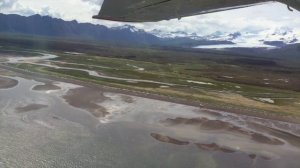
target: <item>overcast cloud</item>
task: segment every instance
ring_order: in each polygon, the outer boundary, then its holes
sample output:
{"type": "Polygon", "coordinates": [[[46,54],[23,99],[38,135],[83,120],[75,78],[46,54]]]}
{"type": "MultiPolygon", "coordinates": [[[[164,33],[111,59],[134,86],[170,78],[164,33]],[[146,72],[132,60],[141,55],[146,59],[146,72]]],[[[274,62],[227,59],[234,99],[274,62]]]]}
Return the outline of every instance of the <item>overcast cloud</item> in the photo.
{"type": "MultiPolygon", "coordinates": [[[[285,5],[278,3],[268,3],[268,4],[252,7],[203,15],[184,18],[180,20],[175,19],[168,21],[164,21],[156,23],[143,23],[133,24],[134,26],[150,31],[154,29],[157,29],[169,32],[176,31],[184,31],[190,33],[196,33],[202,35],[210,34],[216,31],[229,32],[241,31],[243,32],[258,33],[272,31],[282,28],[288,28],[300,35],[300,12],[296,11],[290,12],[285,5]]],[[[119,26],[124,23],[96,20],[92,20],[91,16],[98,13],[103,0],[39,0],[41,1],[33,0],[0,0],[0,12],[3,13],[9,14],[13,13],[27,16],[35,14],[48,15],[66,20],[76,20],[80,22],[87,22],[95,24],[100,24],[108,26],[119,26]]]]}

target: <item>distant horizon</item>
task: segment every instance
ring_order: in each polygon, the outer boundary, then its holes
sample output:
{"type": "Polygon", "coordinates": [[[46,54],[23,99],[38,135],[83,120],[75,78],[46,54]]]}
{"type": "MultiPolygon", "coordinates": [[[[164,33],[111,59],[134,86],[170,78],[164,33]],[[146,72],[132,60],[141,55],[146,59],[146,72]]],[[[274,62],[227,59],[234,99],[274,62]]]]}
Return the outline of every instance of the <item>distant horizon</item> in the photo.
{"type": "MultiPolygon", "coordinates": [[[[223,45],[224,47],[229,46],[227,47],[249,46],[249,48],[256,47],[273,47],[270,45],[264,44],[264,41],[282,41],[287,44],[292,42],[293,43],[300,43],[300,35],[292,29],[286,27],[282,27],[278,29],[273,30],[269,30],[263,33],[259,33],[257,34],[249,32],[232,31],[232,32],[219,31],[219,30],[210,34],[206,35],[194,33],[190,33],[182,31],[175,32],[166,32],[158,30],[152,31],[148,31],[140,28],[135,25],[129,24],[118,25],[121,26],[133,26],[135,30],[139,29],[156,36],[162,38],[186,37],[191,38],[205,38],[209,40],[226,41],[230,41],[238,45],[235,46],[231,45],[223,45]],[[238,35],[233,38],[228,36],[237,33],[238,35]]],[[[43,17],[48,17],[65,21],[70,22],[83,23],[76,20],[65,20],[62,18],[57,18],[49,15],[33,14],[34,15],[24,16],[25,17],[30,17],[36,15],[43,17]]],[[[92,25],[104,26],[110,28],[109,26],[100,24],[94,24],[92,25]]],[[[0,13],[6,15],[14,15],[23,16],[18,14],[10,14],[0,13]]],[[[85,24],[91,24],[93,23],[85,22],[85,24]]],[[[220,46],[216,46],[216,48],[220,48],[220,46]]],[[[209,46],[210,49],[213,46],[209,46]]]]}
{"type": "Polygon", "coordinates": [[[276,2],[272,2],[261,5],[245,8],[202,15],[183,18],[180,20],[175,19],[167,21],[163,21],[154,23],[125,23],[91,19],[92,16],[98,13],[101,7],[103,0],[63,0],[65,1],[57,0],[56,1],[48,0],[39,1],[33,0],[10,0],[6,1],[0,2],[0,8],[2,13],[7,14],[18,14],[24,16],[30,16],[35,14],[46,15],[56,18],[59,18],[67,21],[74,20],[80,23],[88,23],[104,25],[108,27],[114,27],[126,24],[133,25],[139,29],[143,29],[148,32],[157,29],[165,32],[182,31],[189,33],[195,33],[205,35],[218,31],[226,32],[245,31],[256,33],[272,29],[274,30],[283,27],[287,27],[294,30],[300,37],[300,12],[295,10],[292,12],[287,9],[286,5],[276,2]]]}

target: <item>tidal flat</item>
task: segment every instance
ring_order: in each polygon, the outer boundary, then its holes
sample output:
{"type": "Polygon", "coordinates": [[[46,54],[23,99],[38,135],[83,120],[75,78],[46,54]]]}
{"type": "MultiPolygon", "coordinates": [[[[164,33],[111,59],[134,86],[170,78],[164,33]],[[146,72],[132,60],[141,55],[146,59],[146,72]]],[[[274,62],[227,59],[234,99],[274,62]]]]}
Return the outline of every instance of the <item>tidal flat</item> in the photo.
{"type": "Polygon", "coordinates": [[[184,57],[162,56],[157,61],[145,57],[139,52],[136,59],[117,57],[113,58],[87,54],[78,54],[62,52],[39,52],[16,55],[6,54],[0,65],[0,126],[0,167],[104,167],[121,168],[162,167],[166,168],[187,167],[223,168],[234,167],[283,168],[281,167],[299,168],[300,146],[299,104],[299,75],[297,69],[276,65],[263,70],[256,66],[243,66],[246,60],[233,57],[228,61],[226,57],[221,60],[208,60],[201,58],[186,60],[188,53],[184,57]],[[288,70],[290,75],[280,73],[276,70],[288,70]]]}
{"type": "Polygon", "coordinates": [[[221,167],[250,167],[279,168],[283,167],[296,168],[300,166],[298,159],[300,155],[300,125],[292,123],[237,114],[193,106],[112,92],[99,88],[57,81],[51,81],[51,86],[44,89],[35,89],[39,86],[48,86],[47,82],[34,78],[30,79],[16,76],[6,76],[5,81],[16,81],[14,87],[0,90],[0,104],[1,108],[0,123],[0,142],[3,148],[0,152],[0,165],[4,167],[118,167],[138,167],[221,167]]]}

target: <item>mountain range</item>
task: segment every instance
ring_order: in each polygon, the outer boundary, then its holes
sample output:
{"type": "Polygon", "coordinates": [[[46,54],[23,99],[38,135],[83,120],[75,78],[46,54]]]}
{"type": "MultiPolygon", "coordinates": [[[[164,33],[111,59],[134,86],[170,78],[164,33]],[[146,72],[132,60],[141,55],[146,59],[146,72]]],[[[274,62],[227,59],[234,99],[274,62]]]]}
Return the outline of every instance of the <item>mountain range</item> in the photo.
{"type": "MultiPolygon", "coordinates": [[[[291,29],[286,27],[282,27],[272,30],[272,29],[265,31],[259,32],[243,31],[229,32],[225,32],[217,31],[211,34],[207,35],[199,35],[196,33],[189,33],[182,31],[169,32],[165,32],[160,30],[153,30],[151,33],[159,37],[164,38],[184,38],[182,37],[198,40],[202,40],[223,41],[229,41],[233,44],[239,44],[237,45],[226,45],[229,47],[239,47],[239,46],[252,48],[253,47],[257,48],[261,47],[263,48],[268,47],[282,47],[286,45],[300,43],[299,38],[300,40],[300,32],[295,32],[291,29]]],[[[208,46],[201,46],[198,48],[205,48],[208,46]]],[[[219,47],[222,48],[222,46],[219,47]]]]}
{"type": "Polygon", "coordinates": [[[29,35],[34,35],[52,37],[66,38],[71,39],[88,40],[92,40],[102,42],[119,43],[123,44],[140,45],[167,46],[187,47],[191,47],[199,45],[222,44],[232,44],[232,42],[224,40],[195,39],[187,37],[177,37],[173,38],[169,37],[163,38],[156,35],[137,28],[133,26],[128,25],[117,27],[111,28],[101,25],[96,25],[88,23],[79,23],[76,21],[65,21],[61,19],[52,18],[48,16],[33,15],[28,17],[11,14],[11,15],[0,14],[0,33],[13,33],[29,35]]]}
{"type": "Polygon", "coordinates": [[[208,35],[200,35],[196,33],[189,33],[181,31],[171,32],[166,32],[159,30],[155,30],[148,32],[130,25],[125,25],[123,26],[110,28],[102,25],[96,25],[88,23],[79,23],[76,21],[65,21],[61,19],[54,18],[47,16],[33,15],[28,17],[17,15],[10,15],[0,14],[0,33],[11,33],[29,35],[33,35],[64,38],[73,39],[115,43],[137,45],[166,46],[196,48],[199,46],[203,47],[208,46],[237,46],[237,44],[245,44],[245,46],[251,47],[251,44],[248,44],[249,41],[256,41],[257,43],[256,47],[282,47],[291,44],[299,43],[298,35],[288,28],[283,28],[271,31],[258,35],[254,35],[250,32],[224,32],[218,31],[208,35]]]}

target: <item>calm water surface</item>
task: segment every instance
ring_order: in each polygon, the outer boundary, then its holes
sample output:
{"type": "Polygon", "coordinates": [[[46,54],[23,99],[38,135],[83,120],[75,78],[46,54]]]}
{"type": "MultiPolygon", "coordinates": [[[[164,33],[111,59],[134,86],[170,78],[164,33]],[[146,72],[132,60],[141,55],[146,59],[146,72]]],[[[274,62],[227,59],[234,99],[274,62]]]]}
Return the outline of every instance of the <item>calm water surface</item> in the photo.
{"type": "Polygon", "coordinates": [[[43,83],[28,79],[13,77],[20,82],[14,88],[0,90],[0,168],[13,167],[74,167],[151,168],[159,167],[164,168],[235,168],[261,167],[266,168],[300,168],[300,162],[300,147],[299,129],[299,125],[285,125],[285,123],[267,121],[250,118],[246,122],[245,117],[209,113],[204,109],[154,100],[123,95],[112,93],[102,93],[100,89],[94,92],[101,92],[106,99],[95,103],[104,108],[111,114],[103,118],[97,118],[83,108],[77,108],[70,105],[63,99],[63,95],[68,94],[68,89],[75,89],[80,86],[62,83],[55,83],[62,88],[56,91],[33,91],[32,88],[43,83]],[[39,108],[30,110],[33,104],[44,105],[39,108]],[[288,128],[290,133],[277,130],[288,128]],[[20,112],[15,109],[22,108],[27,110],[20,112]],[[271,122],[272,128],[267,124],[271,122]],[[255,134],[257,130],[260,134],[255,134]]]}

